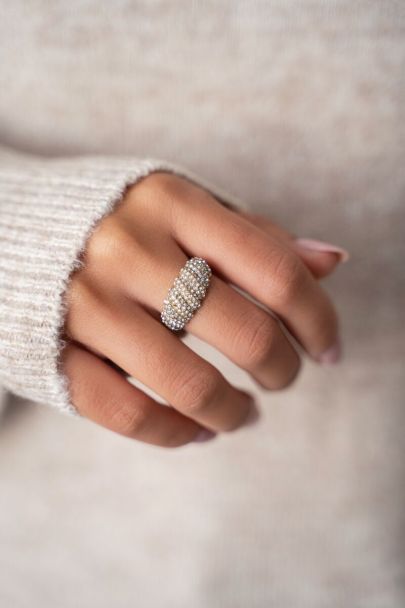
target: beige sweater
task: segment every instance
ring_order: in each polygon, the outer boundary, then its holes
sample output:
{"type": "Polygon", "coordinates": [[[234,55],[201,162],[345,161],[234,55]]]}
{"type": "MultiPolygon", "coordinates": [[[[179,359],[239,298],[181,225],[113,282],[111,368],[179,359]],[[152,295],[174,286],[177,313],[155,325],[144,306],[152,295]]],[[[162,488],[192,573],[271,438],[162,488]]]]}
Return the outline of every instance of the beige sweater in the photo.
{"type": "MultiPolygon", "coordinates": [[[[187,450],[169,456],[114,438],[89,426],[31,408],[30,425],[22,425],[0,444],[3,534],[0,538],[0,598],[5,606],[72,606],[72,586],[77,605],[179,607],[400,607],[405,601],[403,534],[404,464],[403,296],[405,164],[405,4],[400,0],[209,0],[205,2],[149,0],[25,2],[18,0],[2,4],[0,23],[0,382],[9,393],[71,411],[67,390],[58,366],[65,286],[94,223],[113,208],[125,185],[161,165],[202,182],[223,200],[241,201],[281,222],[299,235],[334,240],[352,250],[353,263],[328,283],[342,315],[347,363],[330,373],[307,365],[295,387],[286,394],[259,394],[264,414],[261,426],[198,451],[187,450]],[[80,488],[80,523],[76,522],[66,493],[73,483],[80,488]],[[24,492],[31,484],[42,491],[31,491],[28,504],[24,492]],[[25,460],[42,466],[24,469],[25,460]],[[53,576],[44,576],[43,563],[53,576]]],[[[248,379],[211,350],[190,342],[238,384],[252,389],[248,379]]]]}

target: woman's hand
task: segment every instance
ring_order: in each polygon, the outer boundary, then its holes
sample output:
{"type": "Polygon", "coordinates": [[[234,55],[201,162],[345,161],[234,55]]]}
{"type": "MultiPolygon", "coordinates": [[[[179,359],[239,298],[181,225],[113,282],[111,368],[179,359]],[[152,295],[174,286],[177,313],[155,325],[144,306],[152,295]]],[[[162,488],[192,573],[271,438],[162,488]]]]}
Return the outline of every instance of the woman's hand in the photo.
{"type": "Polygon", "coordinates": [[[296,377],[300,364],[300,357],[288,334],[314,359],[325,363],[338,359],[338,323],[334,307],[316,279],[329,273],[346,254],[338,248],[306,240],[301,242],[263,217],[229,210],[205,191],[187,180],[168,173],[154,173],[130,188],[114,212],[102,220],[89,239],[82,268],[74,273],[66,295],[67,309],[65,332],[68,342],[63,352],[64,371],[69,379],[72,401],[82,415],[118,433],[160,446],[172,447],[208,438],[215,433],[233,430],[244,424],[254,409],[254,402],[247,393],[232,386],[216,368],[189,348],[159,320],[162,304],[179,271],[190,256],[200,256],[207,260],[213,271],[210,286],[201,307],[187,325],[187,330],[213,346],[250,374],[262,386],[271,390],[285,388],[296,377]],[[171,407],[165,407],[128,382],[122,370],[140,381],[166,400],[171,407]],[[234,289],[230,284],[237,286],[261,305],[234,289]]]}

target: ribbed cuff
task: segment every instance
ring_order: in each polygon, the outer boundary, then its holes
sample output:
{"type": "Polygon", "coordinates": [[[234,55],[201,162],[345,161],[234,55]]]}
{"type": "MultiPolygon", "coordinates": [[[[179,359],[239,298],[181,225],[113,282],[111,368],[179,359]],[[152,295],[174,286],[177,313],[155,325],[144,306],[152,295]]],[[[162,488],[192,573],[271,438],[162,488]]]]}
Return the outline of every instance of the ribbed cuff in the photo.
{"type": "Polygon", "coordinates": [[[0,166],[0,383],[8,390],[31,400],[51,405],[68,414],[76,414],[68,392],[68,383],[60,368],[60,354],[65,344],[61,337],[66,312],[63,297],[73,271],[81,266],[80,260],[88,239],[98,222],[111,211],[121,199],[127,187],[153,172],[166,171],[182,176],[211,192],[220,202],[234,209],[247,209],[243,202],[188,170],[171,163],[153,159],[140,160],[129,157],[76,157],[71,159],[41,160],[24,157],[14,157],[11,153],[0,166]]]}

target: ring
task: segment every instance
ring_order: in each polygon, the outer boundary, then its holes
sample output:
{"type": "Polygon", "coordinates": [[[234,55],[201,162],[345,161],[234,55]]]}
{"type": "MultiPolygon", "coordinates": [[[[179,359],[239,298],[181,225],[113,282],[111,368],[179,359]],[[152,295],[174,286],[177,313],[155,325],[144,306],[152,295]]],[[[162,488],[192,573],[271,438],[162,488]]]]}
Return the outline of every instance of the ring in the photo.
{"type": "Polygon", "coordinates": [[[208,288],[212,274],[211,268],[203,258],[194,257],[189,259],[180,271],[168,293],[166,298],[163,303],[163,308],[161,314],[161,319],[164,325],[174,331],[181,331],[200,307],[208,288]]]}

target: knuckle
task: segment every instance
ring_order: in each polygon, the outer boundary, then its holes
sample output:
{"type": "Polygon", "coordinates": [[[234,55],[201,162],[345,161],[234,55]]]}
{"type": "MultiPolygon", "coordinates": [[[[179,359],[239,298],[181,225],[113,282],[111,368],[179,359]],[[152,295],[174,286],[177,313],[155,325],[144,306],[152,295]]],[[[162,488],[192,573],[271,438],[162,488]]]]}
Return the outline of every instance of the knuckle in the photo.
{"type": "Polygon", "coordinates": [[[63,368],[65,373],[69,379],[69,392],[72,402],[79,413],[84,416],[90,416],[93,411],[103,417],[103,409],[105,405],[105,399],[103,400],[99,387],[92,379],[89,375],[82,373],[81,364],[80,360],[76,357],[78,350],[76,346],[69,344],[63,351],[63,368]]]}
{"type": "MultiPolygon", "coordinates": [[[[99,403],[99,407],[105,411],[106,415],[106,425],[111,429],[120,434],[132,437],[140,434],[147,422],[147,415],[143,409],[134,407],[134,403],[110,401],[106,404],[99,403]]],[[[101,394],[99,399],[102,399],[101,394]]]]}
{"type": "Polygon", "coordinates": [[[127,256],[133,245],[133,238],[124,228],[120,226],[113,216],[111,216],[104,219],[91,236],[88,243],[85,253],[85,264],[90,265],[93,263],[99,264],[116,260],[121,260],[123,256],[127,256]]]}
{"type": "Polygon", "coordinates": [[[194,412],[199,412],[206,411],[216,400],[221,391],[222,381],[220,374],[216,370],[207,369],[209,370],[194,371],[186,376],[182,380],[180,389],[178,392],[178,398],[184,411],[190,414],[194,412]]]}
{"type": "Polygon", "coordinates": [[[281,304],[285,303],[289,303],[294,300],[303,288],[305,281],[305,272],[303,264],[298,257],[289,252],[282,252],[277,260],[272,260],[270,267],[272,270],[272,277],[271,286],[273,298],[276,297],[281,304]]]}
{"type": "Polygon", "coordinates": [[[171,173],[167,171],[156,171],[150,174],[139,182],[140,189],[144,189],[145,192],[151,189],[154,191],[170,191],[177,182],[177,177],[171,173]]]}
{"type": "Polygon", "coordinates": [[[142,403],[135,403],[129,399],[118,399],[112,394],[106,394],[105,387],[94,381],[90,374],[84,373],[79,348],[72,344],[67,344],[61,353],[61,361],[64,372],[69,380],[69,391],[72,403],[80,414],[93,420],[115,432],[132,437],[136,436],[143,431],[149,420],[146,409],[142,407],[142,403]]]}
{"type": "Polygon", "coordinates": [[[159,221],[163,217],[167,217],[170,221],[174,221],[177,217],[178,212],[187,205],[187,211],[194,201],[196,194],[190,181],[180,176],[167,171],[155,171],[141,180],[132,187],[129,197],[129,203],[138,209],[142,210],[150,216],[159,217],[159,221]]]}
{"type": "Polygon", "coordinates": [[[217,204],[215,197],[205,188],[201,186],[190,178],[163,170],[154,172],[149,175],[133,186],[129,198],[130,204],[133,204],[150,214],[154,214],[161,219],[163,213],[168,218],[169,222],[176,223],[183,212],[190,213],[190,209],[194,206],[204,205],[217,204]]]}
{"type": "Polygon", "coordinates": [[[245,323],[242,318],[241,326],[241,330],[237,339],[236,351],[243,353],[242,360],[244,367],[253,369],[260,366],[267,361],[273,348],[275,331],[274,322],[269,316],[259,311],[256,313],[249,312],[249,318],[245,323]]]}
{"type": "Polygon", "coordinates": [[[168,200],[175,199],[183,194],[187,186],[187,181],[167,171],[162,170],[151,173],[133,186],[132,195],[137,201],[143,201],[148,205],[152,199],[155,204],[162,200],[163,205],[168,200]]]}

